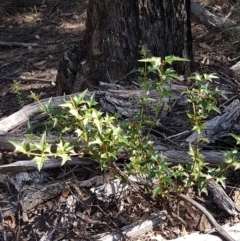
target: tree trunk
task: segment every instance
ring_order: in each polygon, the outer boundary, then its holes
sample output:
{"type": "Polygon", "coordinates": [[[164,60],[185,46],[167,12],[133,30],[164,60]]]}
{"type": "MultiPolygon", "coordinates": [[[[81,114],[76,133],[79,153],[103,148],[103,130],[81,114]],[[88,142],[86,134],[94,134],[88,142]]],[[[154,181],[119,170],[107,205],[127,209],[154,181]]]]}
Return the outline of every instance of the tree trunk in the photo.
{"type": "MultiPolygon", "coordinates": [[[[155,0],[140,0],[140,24],[142,36],[141,35],[142,42],[146,44],[151,51],[154,56],[159,56],[163,58],[168,55],[174,55],[178,57],[183,57],[188,59],[192,61],[193,57],[192,48],[192,40],[191,29],[190,14],[191,0],[161,0],[163,1],[155,0]]],[[[191,66],[189,62],[181,63],[175,66],[174,66],[178,73],[189,74],[191,66]]]]}
{"type": "MultiPolygon", "coordinates": [[[[86,28],[84,39],[77,47],[69,53],[64,55],[60,63],[57,78],[57,96],[66,93],[82,91],[87,88],[98,85],[100,81],[113,83],[123,81],[126,83],[133,77],[131,73],[138,67],[139,51],[142,44],[147,44],[153,55],[163,57],[167,55],[173,55],[187,58],[192,60],[192,54],[190,16],[190,0],[164,0],[160,1],[156,0],[89,0],[86,28]]],[[[179,73],[189,74],[190,70],[190,63],[182,63],[175,66],[179,73]]]]}
{"type": "Polygon", "coordinates": [[[90,0],[89,3],[86,27],[85,38],[86,43],[89,43],[92,57],[92,61],[94,68],[95,74],[92,75],[96,81],[112,82],[120,79],[136,67],[137,67],[136,63],[138,50],[138,42],[140,35],[138,20],[139,19],[138,8],[138,0],[103,0],[90,0]]]}

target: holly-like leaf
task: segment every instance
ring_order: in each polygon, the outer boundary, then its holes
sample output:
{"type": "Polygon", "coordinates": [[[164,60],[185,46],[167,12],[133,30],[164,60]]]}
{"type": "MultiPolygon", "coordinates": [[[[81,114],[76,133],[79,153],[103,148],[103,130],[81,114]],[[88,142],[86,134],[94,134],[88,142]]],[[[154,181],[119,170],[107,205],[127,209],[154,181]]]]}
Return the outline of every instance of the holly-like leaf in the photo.
{"type": "Polygon", "coordinates": [[[65,102],[65,103],[59,105],[59,107],[68,108],[70,109],[70,107],[71,109],[73,105],[69,102],[65,102]]]}
{"type": "Polygon", "coordinates": [[[166,56],[165,58],[165,62],[169,64],[171,64],[176,61],[190,61],[187,59],[178,57],[171,55],[173,56],[166,56]]]}
{"type": "Polygon", "coordinates": [[[10,141],[9,141],[15,148],[15,152],[26,153],[27,144],[28,144],[26,140],[22,141],[24,142],[10,141]]]}
{"type": "Polygon", "coordinates": [[[45,131],[42,136],[41,140],[39,144],[40,149],[39,150],[43,153],[51,153],[51,145],[47,143],[46,136],[46,131],[45,131]]]}
{"type": "Polygon", "coordinates": [[[62,160],[61,165],[64,165],[66,162],[71,160],[71,157],[67,154],[63,154],[59,156],[63,159],[62,160]]]}
{"type": "Polygon", "coordinates": [[[91,96],[86,102],[88,104],[89,108],[91,108],[97,105],[97,102],[95,100],[95,95],[94,94],[92,95],[91,96]]]}
{"type": "Polygon", "coordinates": [[[78,109],[77,109],[72,106],[69,111],[69,113],[77,119],[78,119],[79,115],[78,109]]]}
{"type": "Polygon", "coordinates": [[[231,134],[230,135],[237,141],[237,145],[239,145],[240,143],[240,136],[239,135],[231,134]]]}
{"type": "Polygon", "coordinates": [[[75,130],[75,134],[76,133],[78,137],[81,137],[83,133],[83,131],[82,130],[78,128],[78,129],[75,130]]]}
{"type": "Polygon", "coordinates": [[[100,146],[102,146],[103,143],[99,137],[96,137],[94,141],[89,142],[89,145],[96,145],[96,144],[100,146]]]}
{"type": "Polygon", "coordinates": [[[69,154],[69,153],[73,154],[75,153],[74,148],[74,146],[69,142],[65,142],[61,140],[57,145],[56,155],[59,156],[61,156],[63,154],[69,154]]]}
{"type": "Polygon", "coordinates": [[[192,144],[190,142],[189,144],[189,149],[188,153],[192,158],[195,154],[195,150],[192,144]]]}
{"type": "Polygon", "coordinates": [[[219,177],[218,178],[217,176],[216,181],[221,184],[225,189],[226,186],[226,182],[225,184],[226,177],[222,176],[219,177]]]}
{"type": "Polygon", "coordinates": [[[233,163],[234,170],[240,169],[240,162],[237,162],[237,161],[233,163]]]}
{"type": "Polygon", "coordinates": [[[45,161],[49,159],[48,158],[46,155],[41,155],[43,156],[36,156],[33,158],[33,162],[34,160],[37,164],[37,165],[39,172],[42,168],[45,161]]]}

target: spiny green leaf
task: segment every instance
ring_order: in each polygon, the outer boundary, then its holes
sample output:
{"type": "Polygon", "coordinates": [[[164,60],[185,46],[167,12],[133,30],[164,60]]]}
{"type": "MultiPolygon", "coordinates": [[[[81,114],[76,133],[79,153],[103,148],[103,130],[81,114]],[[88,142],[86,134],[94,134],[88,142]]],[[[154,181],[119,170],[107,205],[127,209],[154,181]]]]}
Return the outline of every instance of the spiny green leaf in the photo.
{"type": "Polygon", "coordinates": [[[195,154],[195,149],[191,143],[189,143],[189,149],[188,153],[190,156],[194,156],[195,154]]]}
{"type": "Polygon", "coordinates": [[[235,161],[233,164],[234,170],[240,169],[240,162],[239,161],[235,161]]]}
{"type": "Polygon", "coordinates": [[[216,180],[216,182],[219,182],[225,189],[226,185],[226,182],[225,184],[226,177],[222,176],[221,177],[217,177],[216,180]]]}
{"type": "Polygon", "coordinates": [[[51,145],[47,143],[46,136],[46,130],[43,134],[40,142],[38,146],[36,143],[36,147],[39,147],[39,149],[41,152],[50,153],[51,153],[51,145]]]}
{"type": "Polygon", "coordinates": [[[78,128],[78,129],[75,130],[75,134],[76,133],[78,137],[82,136],[83,132],[82,130],[78,128]]]}
{"type": "Polygon", "coordinates": [[[143,45],[142,46],[142,47],[140,51],[140,54],[144,57],[149,57],[151,55],[151,51],[149,50],[145,44],[143,45]]]}
{"type": "Polygon", "coordinates": [[[237,145],[239,145],[240,143],[240,136],[239,135],[231,134],[230,134],[234,139],[235,137],[236,142],[237,140],[237,145]]]}
{"type": "Polygon", "coordinates": [[[91,108],[97,105],[97,102],[95,100],[95,95],[94,94],[92,95],[91,96],[86,102],[88,104],[89,108],[91,108]]]}
{"type": "Polygon", "coordinates": [[[39,172],[42,168],[45,161],[49,159],[48,158],[46,155],[41,155],[43,156],[36,156],[33,158],[33,162],[34,160],[37,164],[37,165],[39,172]]]}
{"type": "Polygon", "coordinates": [[[62,159],[61,165],[64,165],[67,161],[71,161],[71,157],[67,154],[63,154],[58,157],[61,157],[62,159]]]}
{"type": "Polygon", "coordinates": [[[206,143],[209,143],[209,139],[207,138],[201,138],[200,140],[206,143]]]}
{"type": "Polygon", "coordinates": [[[87,117],[85,117],[82,121],[83,125],[86,126],[87,126],[89,122],[89,118],[87,117]]]}
{"type": "Polygon", "coordinates": [[[29,143],[29,150],[32,151],[38,151],[39,149],[36,145],[36,143],[29,143]]]}
{"type": "Polygon", "coordinates": [[[98,137],[93,141],[89,142],[89,145],[93,145],[98,144],[100,146],[104,145],[103,144],[103,143],[99,137],[98,137]]]}
{"type": "Polygon", "coordinates": [[[74,146],[69,142],[64,142],[62,139],[57,145],[56,155],[57,153],[58,155],[64,153],[74,153],[74,146]]]}
{"type": "Polygon", "coordinates": [[[153,197],[155,197],[159,195],[161,192],[162,194],[162,189],[159,187],[155,187],[153,190],[153,197]]]}
{"type": "Polygon", "coordinates": [[[147,62],[145,63],[149,62],[147,63],[152,63],[156,62],[157,59],[158,62],[162,60],[161,59],[160,57],[150,57],[152,58],[147,58],[138,60],[138,62],[147,62]]]}
{"type": "Polygon", "coordinates": [[[9,141],[15,148],[15,152],[26,153],[27,146],[28,142],[25,140],[22,142],[13,141],[9,141]]]}
{"type": "Polygon", "coordinates": [[[195,126],[193,126],[193,130],[200,134],[206,129],[206,127],[204,123],[200,124],[199,124],[195,126]]]}
{"type": "Polygon", "coordinates": [[[78,119],[79,116],[78,109],[71,107],[69,111],[69,113],[77,119],[78,119]]]}
{"type": "Polygon", "coordinates": [[[171,64],[175,61],[190,61],[187,59],[178,57],[171,55],[173,56],[166,56],[165,58],[165,62],[168,62],[166,63],[171,64]]]}
{"type": "Polygon", "coordinates": [[[73,106],[70,102],[66,102],[64,103],[59,105],[59,107],[68,108],[69,108],[69,109],[73,107],[73,106]]]}

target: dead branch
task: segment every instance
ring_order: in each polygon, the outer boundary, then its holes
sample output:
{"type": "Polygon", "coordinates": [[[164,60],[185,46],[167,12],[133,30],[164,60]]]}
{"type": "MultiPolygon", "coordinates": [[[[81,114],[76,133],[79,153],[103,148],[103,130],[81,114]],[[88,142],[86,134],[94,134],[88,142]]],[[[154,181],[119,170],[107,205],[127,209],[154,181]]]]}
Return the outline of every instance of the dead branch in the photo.
{"type": "Polygon", "coordinates": [[[19,193],[19,201],[21,205],[23,213],[24,212],[28,212],[39,205],[48,201],[60,195],[60,194],[70,185],[63,182],[57,182],[53,183],[48,183],[47,185],[37,184],[23,188],[19,193]]]}
{"type": "Polygon", "coordinates": [[[234,27],[238,24],[235,21],[224,18],[220,18],[210,12],[193,1],[191,1],[191,11],[193,15],[197,18],[205,25],[209,27],[213,28],[217,30],[226,30],[234,27]]]}
{"type": "Polygon", "coordinates": [[[224,240],[229,241],[236,241],[220,226],[214,218],[205,208],[195,201],[189,197],[183,194],[180,194],[180,198],[184,200],[185,200],[190,203],[197,208],[207,217],[209,221],[215,228],[218,233],[224,240]]]}
{"type": "Polygon", "coordinates": [[[80,212],[76,212],[76,216],[80,218],[90,224],[102,224],[100,225],[104,224],[108,224],[106,222],[102,221],[89,218],[88,216],[80,212]]]}
{"type": "Polygon", "coordinates": [[[0,46],[5,46],[14,47],[12,46],[19,47],[35,47],[40,46],[36,43],[30,43],[14,42],[8,42],[0,41],[0,46]]]}
{"type": "Polygon", "coordinates": [[[225,192],[221,186],[216,182],[214,181],[210,181],[207,185],[207,189],[211,192],[213,196],[213,200],[217,205],[220,209],[225,211],[230,215],[237,215],[240,213],[240,209],[237,206],[232,200],[225,192]]]}
{"type": "MultiPolygon", "coordinates": [[[[209,142],[213,142],[222,138],[229,136],[231,132],[233,133],[237,131],[238,130],[240,111],[239,99],[236,99],[227,106],[224,111],[223,114],[217,116],[205,122],[206,130],[198,136],[200,137],[198,138],[208,138],[209,142]]],[[[186,140],[188,142],[195,142],[196,138],[196,132],[193,133],[193,134],[189,136],[186,140]]]]}
{"type": "Polygon", "coordinates": [[[0,80],[15,80],[28,81],[32,81],[47,82],[55,82],[55,78],[48,79],[40,78],[32,78],[22,77],[14,76],[16,77],[12,76],[14,77],[2,76],[1,75],[0,80]]]}
{"type": "MultiPolygon", "coordinates": [[[[13,114],[7,117],[0,121],[0,130],[6,132],[15,128],[16,127],[26,123],[32,116],[40,111],[41,107],[41,106],[39,103],[35,102],[25,106],[21,109],[13,114]]],[[[53,107],[56,107],[62,103],[63,103],[63,97],[61,96],[53,98],[52,97],[52,101],[53,107]]],[[[48,103],[49,99],[48,97],[47,99],[45,99],[41,100],[42,105],[46,105],[48,103]]],[[[65,99],[69,99],[69,98],[74,95],[70,95],[65,97],[67,98],[65,99]]]]}
{"type": "MultiPolygon", "coordinates": [[[[167,146],[156,145],[154,146],[157,151],[161,152],[163,157],[166,162],[169,162],[175,164],[182,164],[191,163],[191,158],[188,154],[188,149],[184,150],[179,150],[175,149],[171,146],[167,147],[167,146]]],[[[0,134],[0,150],[3,150],[14,151],[14,146],[9,142],[11,141],[22,142],[27,139],[27,135],[21,135],[21,136],[8,133],[4,133],[0,134]]],[[[222,152],[218,151],[210,151],[202,150],[201,152],[203,155],[206,163],[208,163],[212,166],[216,166],[224,163],[224,155],[222,152]]],[[[48,143],[53,145],[52,149],[54,150],[56,142],[57,142],[57,137],[52,136],[47,138],[48,143]]],[[[74,143],[74,137],[63,137],[63,138],[66,142],[70,142],[74,143]]],[[[31,142],[34,143],[38,143],[41,139],[38,137],[33,138],[35,139],[31,138],[31,142]]],[[[76,150],[80,147],[76,146],[76,150]]],[[[0,171],[2,167],[0,165],[0,171]]],[[[26,161],[22,161],[23,163],[26,161]]],[[[14,165],[12,164],[8,164],[10,165],[14,165]]],[[[7,167],[8,165],[5,165],[7,167]]]]}
{"type": "MultiPolygon", "coordinates": [[[[31,160],[27,160],[23,161],[19,161],[9,164],[0,166],[0,183],[1,181],[1,175],[9,175],[25,171],[36,170],[38,169],[37,166],[36,162],[31,160]]],[[[70,161],[65,164],[67,165],[73,166],[78,165],[91,165],[95,162],[90,158],[85,157],[81,158],[74,158],[70,161]]],[[[55,158],[51,158],[45,162],[42,168],[42,170],[55,168],[60,167],[62,166],[60,160],[55,158]]]]}

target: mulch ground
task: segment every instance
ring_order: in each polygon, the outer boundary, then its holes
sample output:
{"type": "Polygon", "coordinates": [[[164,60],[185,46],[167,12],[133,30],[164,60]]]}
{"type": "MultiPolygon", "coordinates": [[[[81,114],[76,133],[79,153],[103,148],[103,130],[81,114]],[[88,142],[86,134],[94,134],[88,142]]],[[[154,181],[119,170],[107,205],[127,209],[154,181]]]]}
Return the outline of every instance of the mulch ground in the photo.
{"type": "MultiPolygon", "coordinates": [[[[37,94],[41,94],[41,98],[55,96],[55,82],[59,61],[65,50],[72,47],[78,40],[82,39],[85,28],[87,1],[67,0],[60,1],[48,0],[43,3],[36,1],[34,5],[26,7],[19,7],[10,13],[6,13],[0,20],[0,41],[7,43],[14,42],[30,44],[27,46],[4,46],[0,44],[0,119],[10,115],[32,101],[29,97],[32,91],[37,94]],[[38,46],[29,46],[34,43],[38,46]]],[[[113,200],[107,204],[96,199],[87,188],[79,190],[73,185],[64,190],[61,197],[39,206],[36,210],[28,214],[23,214],[19,211],[18,217],[8,217],[4,223],[7,240],[40,240],[47,231],[50,236],[48,240],[91,240],[91,236],[96,234],[115,230],[135,221],[145,219],[156,210],[137,196],[131,195],[121,201],[113,200]],[[66,212],[70,214],[68,201],[75,198],[79,200],[73,200],[75,211],[85,215],[80,217],[73,215],[65,216],[66,212]],[[98,219],[102,222],[92,222],[98,219]]],[[[210,31],[193,18],[192,26],[194,54],[195,58],[195,71],[206,72],[217,72],[221,75],[227,69],[239,60],[240,43],[237,35],[225,37],[222,33],[215,33],[210,31]]],[[[97,167],[77,167],[73,170],[61,168],[47,172],[48,180],[78,182],[86,180],[99,173],[97,167]]],[[[0,208],[7,202],[17,205],[18,195],[12,186],[0,185],[0,208]]],[[[162,234],[168,238],[174,238],[180,236],[182,232],[180,225],[168,220],[164,227],[160,227],[154,231],[162,234]]],[[[207,8],[217,14],[227,12],[228,6],[224,0],[207,3],[207,8]]],[[[1,165],[16,161],[12,153],[3,152],[4,161],[0,160],[1,165]]],[[[225,223],[228,217],[223,215],[218,219],[225,223]]],[[[239,180],[235,179],[231,180],[231,185],[239,180]]],[[[181,123],[180,128],[184,129],[185,123],[181,123]]],[[[0,241],[5,236],[0,237],[0,241]]],[[[185,119],[180,118],[183,122],[185,119]]]]}

